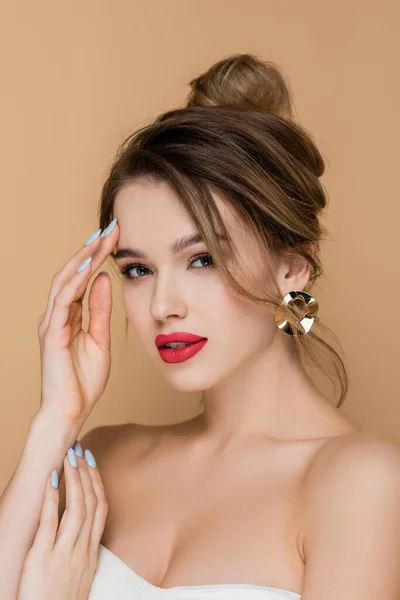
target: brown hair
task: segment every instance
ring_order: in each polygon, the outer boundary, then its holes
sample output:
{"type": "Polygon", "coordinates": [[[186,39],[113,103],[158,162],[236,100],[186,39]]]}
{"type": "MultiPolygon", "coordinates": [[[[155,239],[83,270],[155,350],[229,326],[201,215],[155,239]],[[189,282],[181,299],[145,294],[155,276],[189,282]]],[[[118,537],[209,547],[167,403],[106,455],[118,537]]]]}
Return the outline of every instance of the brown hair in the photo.
{"type": "MultiPolygon", "coordinates": [[[[317,218],[327,204],[327,199],[319,178],[324,172],[324,161],[312,138],[293,118],[293,109],[288,85],[278,67],[251,54],[237,54],[219,61],[190,83],[191,89],[185,107],[168,111],[127,137],[121,144],[102,190],[99,208],[99,226],[104,229],[113,218],[113,207],[117,192],[140,176],[155,181],[166,181],[173,189],[203,238],[215,265],[226,283],[238,294],[275,311],[282,306],[282,298],[272,270],[272,260],[282,254],[304,257],[311,265],[308,289],[323,272],[319,257],[320,242],[327,233],[317,218]],[[215,203],[211,192],[218,194],[239,217],[258,242],[265,257],[266,278],[258,293],[252,293],[236,280],[226,263],[215,233],[224,234],[235,260],[235,269],[240,268],[240,259],[215,203]]],[[[309,333],[293,336],[294,346],[304,368],[309,361],[327,374],[333,384],[340,383],[338,408],[342,403],[349,387],[346,369],[337,351],[320,335],[322,331],[332,333],[317,317],[309,333]],[[326,361],[333,366],[335,377],[323,366],[326,361]]],[[[285,311],[294,331],[300,314],[293,302],[285,311]]]]}

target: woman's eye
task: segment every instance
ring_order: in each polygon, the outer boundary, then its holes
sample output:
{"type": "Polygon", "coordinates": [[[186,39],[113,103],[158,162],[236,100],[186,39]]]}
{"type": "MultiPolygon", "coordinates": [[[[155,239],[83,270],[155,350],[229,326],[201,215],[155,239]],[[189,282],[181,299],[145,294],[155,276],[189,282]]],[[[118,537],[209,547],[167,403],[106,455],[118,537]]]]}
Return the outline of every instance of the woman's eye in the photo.
{"type": "MultiPolygon", "coordinates": [[[[121,267],[120,272],[121,274],[131,280],[136,280],[142,278],[147,275],[146,271],[151,271],[143,265],[139,264],[126,264],[121,267]],[[133,272],[135,268],[137,270],[136,275],[132,275],[132,270],[133,272]]],[[[210,254],[203,253],[191,257],[188,262],[190,268],[194,267],[193,268],[194,270],[205,269],[213,267],[212,258],[210,254]],[[202,264],[196,267],[192,266],[197,262],[200,262],[204,260],[205,258],[207,263],[206,265],[202,264]]]]}
{"type": "Polygon", "coordinates": [[[140,270],[142,269],[147,270],[145,269],[147,268],[142,265],[127,264],[120,269],[121,274],[129,279],[137,279],[142,278],[143,274],[140,270]],[[139,275],[133,275],[129,274],[135,269],[139,270],[139,275]]]}
{"type": "Polygon", "coordinates": [[[194,257],[192,257],[190,264],[190,266],[193,266],[194,263],[202,260],[205,259],[210,263],[206,265],[202,265],[198,268],[207,268],[213,266],[211,254],[202,254],[202,255],[198,255],[194,257]],[[211,261],[209,260],[210,258],[211,260],[211,261]]]}

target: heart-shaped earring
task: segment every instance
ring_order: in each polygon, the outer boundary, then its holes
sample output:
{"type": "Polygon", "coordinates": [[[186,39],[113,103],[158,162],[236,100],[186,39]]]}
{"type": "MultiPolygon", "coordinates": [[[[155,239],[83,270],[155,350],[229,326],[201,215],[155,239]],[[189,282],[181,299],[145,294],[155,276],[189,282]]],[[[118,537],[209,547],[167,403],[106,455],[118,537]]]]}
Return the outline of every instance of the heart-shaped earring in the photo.
{"type": "Polygon", "coordinates": [[[307,292],[299,290],[293,290],[285,295],[280,306],[275,314],[275,321],[279,329],[290,335],[302,335],[309,332],[314,322],[319,310],[319,305],[315,298],[307,292]],[[299,319],[297,326],[297,332],[294,332],[291,325],[287,319],[287,312],[285,311],[285,307],[298,298],[302,298],[306,305],[306,311],[301,319],[299,319]]]}

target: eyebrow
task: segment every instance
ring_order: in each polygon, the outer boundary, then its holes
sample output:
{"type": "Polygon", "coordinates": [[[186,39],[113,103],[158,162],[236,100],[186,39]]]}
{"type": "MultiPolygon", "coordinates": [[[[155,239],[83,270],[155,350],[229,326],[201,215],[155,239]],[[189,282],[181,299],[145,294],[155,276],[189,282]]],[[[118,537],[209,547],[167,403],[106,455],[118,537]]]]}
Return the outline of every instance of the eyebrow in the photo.
{"type": "MultiPolygon", "coordinates": [[[[202,236],[199,232],[191,235],[185,236],[177,240],[170,246],[170,250],[173,255],[177,254],[181,252],[187,248],[193,245],[200,243],[204,241],[202,236]]],[[[122,258],[135,258],[148,259],[147,255],[142,251],[138,249],[134,248],[121,248],[116,251],[115,260],[122,258]]],[[[215,234],[219,243],[223,241],[227,242],[227,237],[223,234],[215,234]]]]}

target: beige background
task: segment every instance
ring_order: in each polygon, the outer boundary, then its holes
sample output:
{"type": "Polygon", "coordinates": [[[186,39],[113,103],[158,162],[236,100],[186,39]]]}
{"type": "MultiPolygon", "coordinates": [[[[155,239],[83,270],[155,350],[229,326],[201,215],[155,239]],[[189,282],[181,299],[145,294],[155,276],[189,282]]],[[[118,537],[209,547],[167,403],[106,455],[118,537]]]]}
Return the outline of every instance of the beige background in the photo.
{"type": "MultiPolygon", "coordinates": [[[[399,104],[398,62],[400,47],[398,32],[400,10],[398,1],[276,2],[253,0],[158,0],[83,0],[57,3],[46,0],[3,3],[0,40],[1,94],[2,242],[0,380],[1,384],[0,491],[4,488],[17,463],[31,419],[40,403],[40,359],[36,321],[45,308],[51,277],[98,227],[96,217],[100,189],[119,143],[132,130],[164,110],[182,104],[188,91],[187,82],[215,61],[234,52],[252,52],[281,66],[289,79],[299,119],[314,136],[326,160],[327,170],[322,179],[330,199],[325,221],[331,236],[322,253],[326,275],[313,290],[320,304],[320,318],[337,334],[344,352],[350,378],[350,390],[342,410],[363,427],[400,441],[400,372],[398,327],[399,279],[399,104]]],[[[81,433],[97,425],[130,421],[142,423],[172,423],[195,416],[200,395],[173,391],[143,354],[131,332],[126,346],[124,342],[124,319],[118,278],[113,274],[112,369],[107,388],[81,433]]]]}

